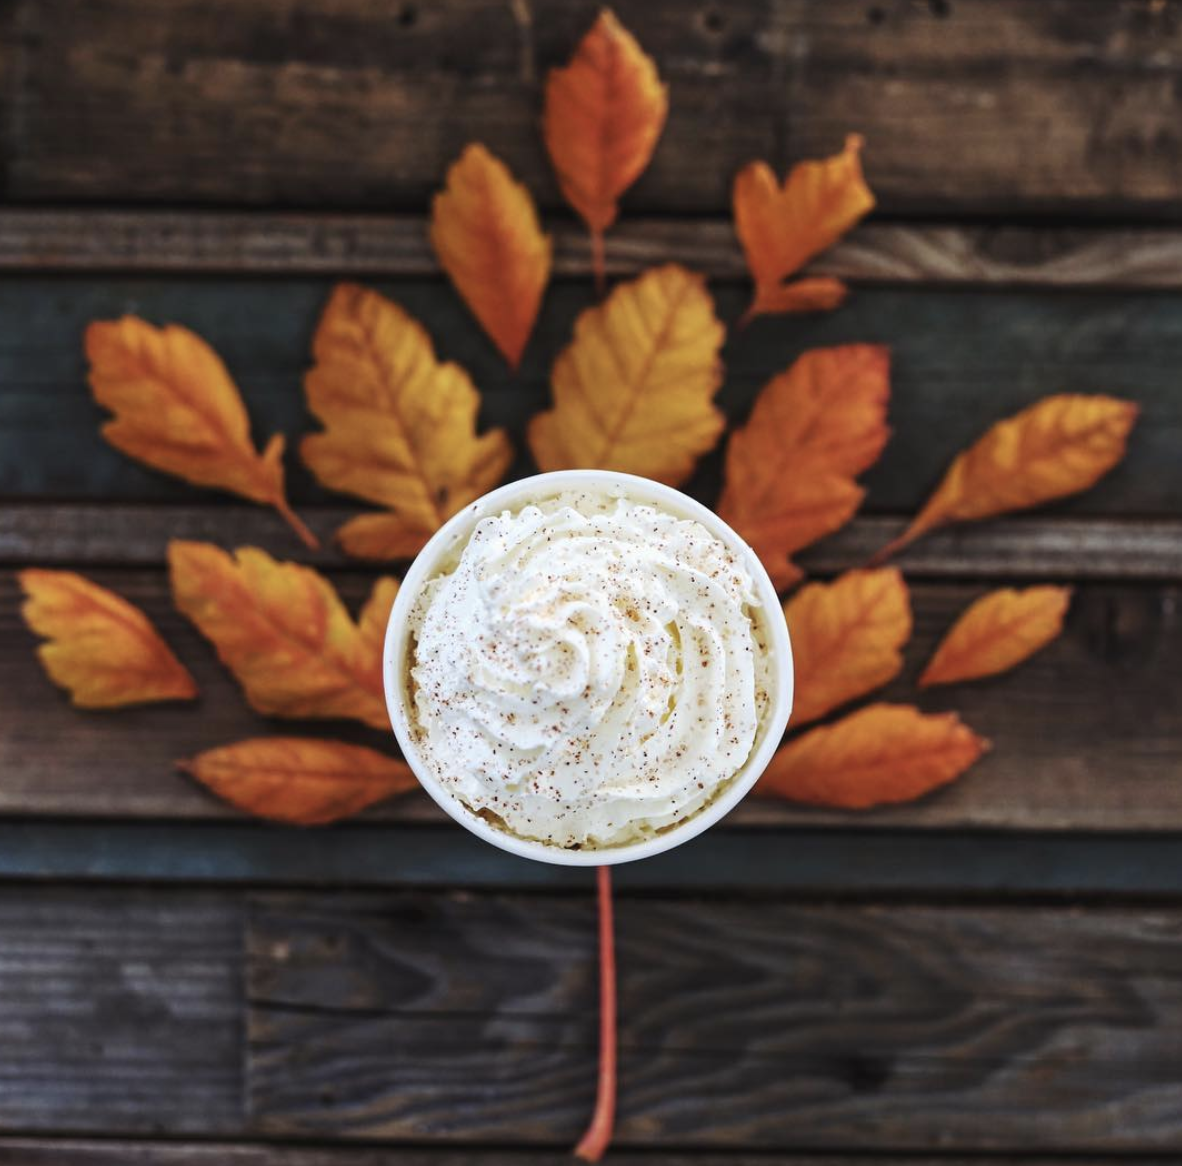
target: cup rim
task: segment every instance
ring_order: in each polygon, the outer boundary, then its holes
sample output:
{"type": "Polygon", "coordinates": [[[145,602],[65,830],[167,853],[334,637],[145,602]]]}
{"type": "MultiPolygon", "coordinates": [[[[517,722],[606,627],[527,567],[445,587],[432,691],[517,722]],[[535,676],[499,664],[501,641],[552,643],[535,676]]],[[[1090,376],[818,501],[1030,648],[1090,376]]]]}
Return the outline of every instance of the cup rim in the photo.
{"type": "Polygon", "coordinates": [[[577,488],[614,489],[638,503],[652,502],[673,513],[700,522],[745,562],[761,604],[768,612],[778,611],[781,603],[768,573],[751,547],[713,511],[674,488],[649,479],[616,471],[567,469],[519,479],[488,492],[451,517],[423,547],[404,576],[388,620],[383,650],[383,685],[388,714],[404,758],[426,792],[452,819],[490,844],[515,855],[555,865],[587,867],[618,864],[654,856],[686,842],[715,824],[740,802],[762,774],[779,743],[790,717],[794,690],[794,671],[789,633],[784,619],[767,618],[771,665],[771,700],[762,735],[750,755],[719,796],[683,821],[648,839],[600,849],[569,850],[516,836],[487,822],[435,779],[412,738],[402,682],[404,660],[409,640],[409,612],[423,585],[433,577],[441,558],[468,534],[477,521],[503,509],[577,488]]]}

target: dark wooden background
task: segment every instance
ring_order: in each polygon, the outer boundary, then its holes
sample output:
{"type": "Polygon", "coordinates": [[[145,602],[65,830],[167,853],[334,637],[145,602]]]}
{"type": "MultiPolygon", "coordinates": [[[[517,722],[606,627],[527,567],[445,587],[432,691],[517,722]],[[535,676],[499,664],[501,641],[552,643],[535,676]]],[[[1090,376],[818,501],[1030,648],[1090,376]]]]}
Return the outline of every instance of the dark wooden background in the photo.
{"type": "MultiPolygon", "coordinates": [[[[594,916],[588,876],[515,861],[468,838],[415,795],[334,830],[299,833],[244,821],[172,771],[173,758],[257,732],[291,731],[251,715],[203,641],[170,608],[162,560],[168,537],[201,537],[316,561],[355,602],[368,575],[330,550],[309,556],[271,514],[142,470],[100,442],[79,342],[85,322],[130,311],[196,328],[226,357],[260,435],[309,429],[299,385],[316,316],[334,279],[363,278],[425,321],[441,353],[467,365],[485,396],[484,420],[514,432],[547,398],[548,365],[592,295],[584,237],[562,205],[539,142],[540,78],[568,56],[596,9],[577,0],[0,0],[0,1163],[64,1166],[444,1166],[562,1161],[586,1119],[595,1086],[594,916]],[[423,213],[448,164],[471,139],[485,141],[531,186],[557,239],[556,274],[520,376],[511,376],[436,269],[423,213]],[[14,571],[24,564],[75,567],[142,604],[199,679],[201,706],[79,715],[42,676],[18,613],[14,571]]],[[[735,320],[749,292],[728,220],[731,176],[754,156],[782,170],[861,131],[880,212],[815,267],[853,280],[851,302],[832,316],[760,320],[728,345],[722,404],[740,419],[763,381],[808,346],[857,340],[889,343],[894,355],[893,437],[859,520],[806,557],[818,576],[861,563],[927,494],[951,455],[993,421],[1052,391],[1113,392],[1143,405],[1127,462],[1092,493],[1034,514],[930,537],[905,556],[918,614],[901,700],[941,631],[972,596],[1008,580],[1075,581],[1077,594],[1063,638],[1012,676],[922,698],[925,708],[957,707],[997,748],[959,784],[917,805],[852,818],[751,801],[707,837],[617,875],[621,992],[620,1163],[962,1166],[986,1153],[1023,1164],[1179,1160],[1182,1143],[1182,5],[1174,0],[624,0],[616,6],[671,84],[670,125],[608,244],[615,276],[672,258],[707,272],[723,319],[735,320]]],[[[324,535],[355,508],[321,491],[292,459],[292,497],[324,535]]],[[[719,482],[714,456],[690,486],[709,502],[719,482]]]]}

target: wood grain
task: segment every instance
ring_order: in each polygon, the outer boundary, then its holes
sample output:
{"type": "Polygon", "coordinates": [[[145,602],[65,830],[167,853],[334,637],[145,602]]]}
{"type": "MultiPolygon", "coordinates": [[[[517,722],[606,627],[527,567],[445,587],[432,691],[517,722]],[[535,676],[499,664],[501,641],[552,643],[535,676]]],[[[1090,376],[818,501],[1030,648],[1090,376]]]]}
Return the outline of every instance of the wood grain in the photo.
{"type": "MultiPolygon", "coordinates": [[[[1063,637],[1015,673],[975,684],[931,691],[918,700],[925,709],[957,708],[976,730],[995,741],[995,748],[961,782],[915,805],[858,816],[802,811],[765,800],[749,799],[728,821],[737,826],[840,823],[872,828],[883,827],[1137,830],[1182,829],[1182,790],[1178,788],[1176,759],[1182,749],[1182,708],[1177,700],[1182,668],[1182,625],[1178,585],[1080,585],[1063,637]]],[[[193,673],[202,692],[198,706],[151,707],[108,713],[80,713],[44,678],[33,652],[35,640],[20,621],[12,572],[0,572],[0,691],[22,693],[21,702],[0,702],[0,811],[11,814],[191,818],[228,817],[232,813],[172,770],[174,759],[259,733],[307,731],[307,726],[253,715],[203,639],[172,609],[162,572],[97,569],[86,573],[142,606],[193,673]]],[[[915,701],[914,681],[937,640],[981,587],[927,582],[912,588],[917,625],[903,678],[883,692],[888,699],[915,701]]],[[[377,812],[382,819],[439,821],[442,815],[422,796],[410,795],[377,812]]],[[[364,575],[333,575],[348,602],[357,605],[371,583],[364,575]]],[[[345,738],[389,749],[388,734],[344,725],[339,731],[345,738]]],[[[314,731],[335,734],[339,728],[327,723],[314,731]]]]}
{"type": "MultiPolygon", "coordinates": [[[[734,422],[743,419],[762,384],[808,347],[858,341],[888,343],[893,353],[891,424],[895,432],[879,465],[866,475],[869,513],[901,515],[916,510],[954,457],[990,424],[1054,391],[1102,392],[1134,398],[1144,409],[1125,463],[1084,496],[1055,505],[1054,514],[1177,518],[1182,494],[1182,395],[1177,392],[1177,370],[1182,367],[1182,293],[968,292],[878,287],[858,291],[845,308],[829,315],[760,320],[732,337],[723,353],[727,375],[718,401],[734,422]]],[[[106,445],[97,434],[101,415],[87,393],[80,338],[87,322],[131,311],[193,327],[221,352],[247,400],[257,438],[281,431],[293,438],[311,427],[300,387],[314,325],[330,288],[328,280],[207,280],[26,277],[0,280],[0,498],[204,503],[220,497],[142,468],[106,445]]],[[[568,342],[575,317],[594,300],[589,280],[552,287],[519,376],[513,376],[447,284],[425,279],[378,284],[429,326],[441,354],[466,366],[483,393],[483,423],[507,426],[520,451],[528,417],[548,404],[550,363],[568,342]]],[[[298,505],[343,503],[317,487],[291,454],[288,461],[292,497],[298,505]]],[[[689,492],[709,503],[719,494],[721,455],[715,453],[688,484],[689,492]]],[[[720,317],[733,322],[745,306],[748,288],[726,283],[713,288],[720,317]]],[[[532,463],[522,454],[511,473],[531,473],[532,463]]]]}
{"type": "MultiPolygon", "coordinates": [[[[201,211],[10,209],[0,209],[0,271],[128,274],[138,272],[415,277],[441,274],[423,217],[412,215],[201,211]]],[[[811,274],[836,276],[860,283],[1179,289],[1182,285],[1182,233],[1171,227],[1084,227],[881,223],[871,221],[840,242],[807,269],[811,274]]],[[[674,260],[714,278],[746,279],[745,264],[731,223],[721,218],[627,218],[611,230],[607,246],[607,272],[616,277],[634,276],[647,267],[674,260]]],[[[553,274],[557,278],[590,276],[590,257],[585,232],[565,218],[552,218],[546,225],[554,240],[553,274]]]]}
{"type": "MultiPolygon", "coordinates": [[[[304,509],[302,516],[321,539],[321,548],[313,552],[291,538],[290,531],[264,509],[239,505],[90,504],[18,502],[0,506],[0,565],[81,566],[161,566],[170,539],[212,540],[226,546],[259,546],[275,556],[337,570],[358,570],[364,565],[343,555],[331,540],[336,529],[358,511],[338,506],[304,509]]],[[[1182,520],[1152,520],[1021,516],[938,531],[904,551],[897,560],[912,577],[1113,580],[1182,580],[1182,520]]],[[[861,565],[904,528],[905,519],[866,515],[798,557],[808,573],[824,576],[861,565]]]]}
{"type": "MultiPolygon", "coordinates": [[[[402,3],[391,11],[360,0],[341,0],[312,12],[295,0],[166,0],[147,21],[137,0],[14,0],[1,9],[7,115],[0,139],[5,196],[10,200],[420,208],[466,141],[479,139],[501,154],[549,208],[559,201],[537,130],[541,81],[549,67],[565,60],[598,8],[596,0],[541,0],[516,8],[499,0],[450,0],[445,4],[402,3]]],[[[832,152],[851,129],[866,135],[869,178],[887,210],[1152,212],[1177,217],[1180,195],[1178,62],[1182,36],[1173,6],[1133,0],[958,0],[952,3],[846,0],[675,4],[623,0],[619,15],[656,59],[672,90],[672,116],[652,165],[628,198],[628,210],[717,213],[726,209],[734,171],[755,156],[781,169],[794,160],[832,152]]]]}
{"type": "Polygon", "coordinates": [[[8,1130],[168,1132],[207,1136],[240,1129],[241,1084],[240,1051],[242,924],[240,905],[219,895],[175,891],[163,896],[134,891],[18,889],[9,887],[0,892],[0,1029],[5,1053],[0,1064],[0,1123],[8,1130]]]}
{"type": "MultiPolygon", "coordinates": [[[[1182,945],[1175,913],[798,905],[782,901],[622,899],[616,913],[621,982],[621,1109],[616,1142],[622,1147],[715,1146],[892,1151],[1175,1150],[1182,1142],[1182,1100],[1176,1087],[1176,1029],[1182,1018],[1182,945]]],[[[249,926],[248,1110],[257,1130],[288,1136],[569,1143],[585,1116],[594,1084],[594,909],[591,901],[454,894],[256,898],[249,926]]]]}
{"type": "MultiPolygon", "coordinates": [[[[0,1140],[0,1166],[474,1166],[570,1166],[570,1152],[518,1148],[511,1151],[396,1147],[369,1148],[362,1146],[307,1147],[279,1144],[176,1143],[172,1142],[11,1138],[0,1140]]],[[[660,1154],[661,1166],[980,1166],[980,1158],[879,1155],[869,1159],[862,1156],[752,1153],[735,1150],[718,1153],[660,1154]]],[[[1127,1160],[1091,1157],[1056,1157],[1053,1166],[1127,1166],[1127,1160]]],[[[652,1166],[652,1155],[611,1150],[611,1166],[652,1166]]],[[[1007,1157],[1008,1166],[1048,1166],[1045,1158],[1007,1157]]],[[[1138,1157],[1139,1166],[1165,1166],[1167,1159],[1138,1157]]]]}
{"type": "MultiPolygon", "coordinates": [[[[456,1150],[476,1139],[501,1145],[565,1151],[585,1114],[594,1078],[594,926],[592,897],[448,891],[331,895],[11,887],[0,889],[0,1026],[6,1037],[0,1116],[8,1130],[169,1138],[313,1137],[322,1145],[284,1159],[303,1166],[346,1160],[325,1143],[383,1137],[456,1150]],[[243,984],[246,992],[246,1062],[239,1041],[243,984]]],[[[797,1166],[813,1166],[808,1149],[894,1153],[938,1149],[951,1157],[971,1151],[1175,1152],[1182,1142],[1174,1047],[1182,1013],[1182,922],[1176,909],[804,905],[785,898],[622,896],[617,904],[621,981],[622,1099],[619,1151],[671,1148],[795,1149],[797,1166]]],[[[271,1162],[263,1148],[211,1145],[203,1151],[182,1146],[120,1161],[227,1162],[271,1162]]],[[[57,1161],[99,1164],[119,1144],[66,1143],[57,1161]]],[[[50,1143],[0,1142],[0,1161],[45,1161],[50,1143]]],[[[408,1148],[407,1166],[433,1160],[408,1148]]]]}

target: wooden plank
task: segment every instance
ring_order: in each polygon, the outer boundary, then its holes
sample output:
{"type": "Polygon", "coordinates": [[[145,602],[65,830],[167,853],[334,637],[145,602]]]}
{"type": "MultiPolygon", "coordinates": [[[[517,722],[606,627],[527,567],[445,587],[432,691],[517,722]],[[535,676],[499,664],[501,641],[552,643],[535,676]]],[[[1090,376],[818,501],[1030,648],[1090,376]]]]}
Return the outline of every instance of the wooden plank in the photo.
{"type": "MultiPolygon", "coordinates": [[[[314,1147],[286,1144],[177,1143],[173,1142],[12,1138],[0,1140],[0,1166],[570,1166],[570,1152],[517,1148],[511,1151],[493,1150],[346,1146],[314,1147]]],[[[660,1154],[661,1166],[980,1166],[980,1158],[882,1155],[867,1157],[778,1153],[747,1153],[737,1149],[718,1153],[660,1154]]],[[[1045,1158],[1007,1157],[1008,1166],[1128,1166],[1127,1159],[1089,1157],[1055,1157],[1052,1164],[1045,1158]]],[[[611,1150],[612,1166],[651,1166],[652,1155],[611,1150]]],[[[1166,1166],[1167,1159],[1138,1157],[1139,1166],[1166,1166]]]]}
{"type": "MultiPolygon", "coordinates": [[[[762,384],[807,347],[857,341],[888,343],[893,351],[892,439],[880,463],[866,477],[870,513],[902,515],[920,506],[953,456],[990,424],[1047,394],[1063,390],[1125,394],[1144,407],[1127,462],[1086,495],[1057,505],[1052,513],[1177,519],[1182,489],[1182,395],[1177,392],[1177,370],[1182,367],[1182,294],[973,292],[877,287],[857,292],[846,307],[832,315],[759,320],[732,338],[724,353],[728,374],[718,401],[734,421],[743,418],[762,384]]],[[[87,394],[80,338],[87,322],[132,311],[193,326],[222,353],[248,401],[257,436],[283,431],[293,438],[311,427],[300,389],[313,327],[331,285],[325,280],[211,280],[23,277],[0,279],[0,498],[19,499],[203,502],[219,497],[142,468],[105,445],[98,434],[100,415],[87,394]]],[[[511,374],[448,285],[436,279],[378,283],[430,327],[441,353],[467,366],[484,395],[483,422],[508,426],[520,450],[528,416],[548,404],[549,363],[567,342],[577,313],[594,301],[588,280],[553,286],[519,377],[511,374]]],[[[314,485],[293,454],[289,459],[291,493],[299,504],[342,504],[314,485]]],[[[708,457],[687,488],[706,502],[718,497],[721,456],[708,457]]],[[[734,322],[747,302],[747,287],[725,283],[714,290],[720,316],[734,322]]],[[[532,464],[522,454],[512,472],[529,473],[532,464]]]]}
{"type": "MultiPolygon", "coordinates": [[[[1177,1032],[1182,1020],[1182,947],[1176,911],[993,910],[951,907],[802,906],[782,900],[624,898],[617,905],[620,1000],[621,1094],[617,1142],[623,1148],[693,1146],[893,1151],[1176,1151],[1182,1143],[1182,1091],[1178,1090],[1177,1032]]],[[[248,1110],[254,1129],[282,1136],[571,1143],[585,1119],[594,1088],[595,1011],[594,912],[592,899],[410,893],[390,896],[258,898],[252,906],[248,944],[248,1110]]]]}
{"type": "MultiPolygon", "coordinates": [[[[1177,759],[1182,748],[1182,708],[1177,699],[1182,652],[1178,586],[1080,585],[1063,637],[1015,673],[981,683],[931,691],[918,701],[925,709],[958,709],[973,727],[996,742],[996,747],[958,784],[916,805],[853,816],[795,810],[766,800],[749,799],[730,820],[736,825],[841,824],[876,827],[1139,830],[1182,829],[1182,794],[1177,781],[1177,759]]],[[[0,702],[0,811],[11,814],[125,817],[227,817],[231,813],[172,770],[174,759],[258,733],[317,731],[317,726],[266,720],[251,713],[203,639],[171,608],[162,572],[89,570],[94,580],[114,588],[145,609],[197,678],[203,698],[197,707],[159,706],[108,713],[79,713],[46,681],[33,654],[34,639],[20,621],[13,573],[0,573],[0,691],[22,693],[21,702],[0,702]]],[[[953,618],[983,588],[932,582],[913,587],[916,627],[904,677],[883,692],[887,699],[914,701],[913,680],[953,618]]],[[[412,796],[390,804],[380,815],[391,819],[441,821],[441,815],[424,797],[412,796]]],[[[355,606],[370,585],[366,576],[334,576],[347,600],[355,606]]],[[[388,748],[388,734],[347,726],[340,731],[349,739],[388,748]]],[[[318,731],[335,734],[339,728],[327,722],[318,731]]]]}
{"type": "MultiPolygon", "coordinates": [[[[362,564],[343,555],[331,541],[335,530],[358,511],[347,507],[306,508],[301,516],[323,541],[319,551],[310,551],[291,537],[290,530],[266,509],[240,505],[190,505],[15,502],[0,507],[0,565],[83,566],[157,566],[163,564],[169,539],[213,540],[227,546],[255,545],[278,557],[333,569],[358,569],[362,564]]],[[[1020,516],[995,522],[968,525],[935,532],[899,555],[898,561],[912,577],[1110,580],[1182,580],[1182,521],[1020,516]]],[[[862,565],[902,529],[905,519],[867,515],[801,555],[798,561],[811,574],[827,575],[862,565]]]]}
{"type": "Polygon", "coordinates": [[[0,891],[0,1037],[5,1051],[0,1066],[0,1123],[8,1130],[170,1132],[209,1136],[240,1128],[241,1069],[240,1060],[242,922],[239,904],[223,896],[175,891],[163,896],[131,891],[22,889],[0,891]]]}
{"type": "MultiPolygon", "coordinates": [[[[0,208],[0,272],[177,273],[422,277],[440,273],[422,216],[316,213],[0,208]]],[[[1182,285],[1182,233],[1169,226],[1135,228],[885,223],[871,221],[840,242],[806,270],[815,275],[831,275],[862,283],[1179,289],[1182,285]]],[[[632,276],[649,266],[675,260],[715,278],[745,279],[747,270],[731,223],[722,218],[627,218],[611,231],[607,246],[607,270],[612,276],[632,276]]],[[[586,232],[566,218],[555,218],[546,224],[555,242],[553,273],[556,278],[587,278],[591,267],[586,232]]]]}
{"type": "MultiPolygon", "coordinates": [[[[1182,851],[1177,833],[1007,832],[898,828],[871,832],[854,825],[833,825],[823,831],[800,826],[751,831],[727,822],[663,855],[614,868],[613,885],[620,891],[820,895],[845,899],[855,896],[987,896],[1006,902],[1118,895],[1182,897],[1182,851]]],[[[311,831],[260,823],[8,818],[0,821],[0,879],[83,880],[191,884],[393,888],[422,887],[591,891],[592,872],[523,860],[484,843],[452,823],[356,823],[311,831]]]]}
{"type": "MultiPolygon", "coordinates": [[[[149,22],[136,0],[81,5],[70,0],[16,0],[5,7],[7,108],[2,138],[5,194],[16,202],[74,200],[396,208],[422,205],[466,141],[486,141],[552,207],[559,201],[537,132],[541,80],[548,68],[566,59],[599,5],[591,0],[537,0],[528,7],[483,0],[401,5],[393,15],[362,0],[341,0],[311,15],[294,0],[167,1],[149,22]]],[[[707,213],[725,210],[734,171],[752,157],[768,157],[776,166],[832,151],[851,129],[866,134],[868,175],[888,210],[1057,211],[1178,213],[1179,31],[1172,7],[1133,0],[975,0],[917,5],[910,0],[737,2],[723,8],[623,0],[620,15],[655,57],[672,90],[672,117],[652,165],[628,199],[629,209],[707,213]]]]}

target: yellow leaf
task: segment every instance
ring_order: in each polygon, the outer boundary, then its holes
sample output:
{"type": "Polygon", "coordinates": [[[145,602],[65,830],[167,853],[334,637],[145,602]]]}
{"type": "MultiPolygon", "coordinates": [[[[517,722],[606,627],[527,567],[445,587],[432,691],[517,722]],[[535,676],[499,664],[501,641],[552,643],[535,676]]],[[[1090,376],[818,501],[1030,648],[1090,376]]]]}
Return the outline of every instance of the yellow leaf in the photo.
{"type": "Polygon", "coordinates": [[[1004,672],[1026,659],[1060,634],[1071,596],[1070,587],[1032,586],[1022,591],[1007,587],[984,595],[967,608],[941,642],[919,681],[921,687],[959,682],[1004,672]]]}
{"type": "Polygon", "coordinates": [[[394,512],[363,514],[347,521],[336,533],[336,540],[346,554],[360,558],[381,561],[413,558],[422,548],[432,533],[415,527],[394,512]]]}
{"type": "Polygon", "coordinates": [[[385,635],[391,611],[399,589],[399,581],[390,577],[381,577],[374,584],[369,597],[363,606],[358,619],[358,627],[362,638],[380,658],[383,650],[385,635]]]}
{"type": "Polygon", "coordinates": [[[431,239],[440,263],[475,316],[510,365],[516,370],[535,322],[551,267],[552,243],[542,232],[534,203],[525,187],[515,182],[506,166],[480,144],[469,145],[448,172],[446,189],[435,196],[432,206],[431,239]]]}
{"type": "Polygon", "coordinates": [[[834,724],[818,727],[790,741],[777,752],[757,785],[757,792],[805,804],[854,809],[913,800],[955,779],[989,748],[989,743],[972,732],[954,713],[925,714],[910,706],[875,704],[854,712],[834,724]]]}
{"type": "Polygon", "coordinates": [[[419,547],[451,515],[499,483],[513,457],[506,434],[497,429],[477,438],[475,428],[480,398],[468,375],[456,363],[438,363],[426,331],[396,304],[367,289],[345,283],[334,289],[313,341],[315,364],[304,379],[309,408],[326,428],[302,440],[301,456],[323,485],[385,506],[394,512],[403,532],[398,548],[419,547]]]}
{"type": "Polygon", "coordinates": [[[364,747],[328,740],[290,737],[253,738],[208,751],[176,764],[219,797],[239,809],[258,816],[294,825],[319,825],[346,818],[388,797],[416,788],[416,780],[406,763],[364,747]]]}
{"type": "Polygon", "coordinates": [[[105,708],[160,701],[193,699],[197,694],[196,684],[141,610],[117,595],[72,572],[30,569],[19,572],[18,580],[27,598],[20,612],[32,631],[50,641],[38,647],[38,655],[53,682],[69,691],[74,705],[85,708],[105,708]]]}
{"type": "Polygon", "coordinates": [[[844,291],[837,280],[806,280],[794,287],[783,282],[821,252],[827,249],[874,207],[874,199],[861,174],[860,151],[864,141],[857,135],[849,135],[842,153],[821,161],[805,161],[794,167],[780,187],[772,170],[763,162],[750,163],[736,177],[732,194],[735,226],[757,289],[745,319],[762,313],[824,309],[838,304],[844,291]]]}
{"type": "Polygon", "coordinates": [[[787,586],[801,575],[787,556],[843,526],[856,511],[864,494],[853,478],[875,462],[889,437],[886,412],[889,395],[889,351],[882,346],[856,344],[808,351],[761,390],[747,424],[731,435],[726,452],[724,489],[718,504],[719,515],[739,532],[759,555],[777,587],[787,586]]]}
{"type": "Polygon", "coordinates": [[[878,561],[908,545],[923,534],[946,523],[981,519],[1020,509],[1085,490],[1116,465],[1124,456],[1127,438],[1139,412],[1136,404],[1106,396],[1065,394],[1049,397],[992,427],[973,446],[955,459],[938,488],[905,532],[876,555],[878,561]]]}
{"type": "Polygon", "coordinates": [[[603,286],[603,233],[616,221],[619,198],[648,165],[668,114],[668,95],[654,64],[610,10],[604,9],[579,45],[568,67],[551,70],[546,84],[543,123],[545,143],[565,198],[588,225],[592,238],[593,259],[597,283],[603,286]]]}
{"type": "Polygon", "coordinates": [[[389,728],[382,679],[382,623],[393,600],[393,581],[379,580],[359,626],[352,621],[332,585],[310,567],[277,562],[257,548],[241,548],[232,556],[211,544],[173,541],[168,552],[173,595],[176,605],[214,645],[221,660],[238,680],[250,705],[263,714],[284,717],[351,718],[377,728],[389,728]]]}
{"type": "Polygon", "coordinates": [[[911,635],[912,621],[908,592],[900,571],[892,568],[848,571],[831,583],[815,583],[801,589],[785,604],[784,611],[791,637],[795,674],[795,690],[792,723],[800,726],[890,681],[902,669],[901,649],[911,635]]]}
{"type": "Polygon", "coordinates": [[[701,278],[674,264],[647,271],[634,281],[618,285],[602,305],[585,310],[576,321],[574,340],[558,358],[552,376],[554,408],[533,418],[529,428],[530,446],[540,469],[599,468],[629,472],[677,486],[690,475],[699,456],[714,446],[725,420],[712,401],[723,376],[719,352],[725,335],[701,278]]]}
{"type": "Polygon", "coordinates": [[[137,460],[198,485],[223,489],[275,508],[309,547],[317,547],[317,539],[289,508],[284,491],[283,437],[275,434],[260,455],[252,444],[245,405],[223,362],[208,344],[188,329],[173,325],[158,329],[135,317],[127,316],[118,321],[91,323],[85,333],[85,349],[90,364],[89,379],[96,401],[115,415],[100,430],[109,444],[137,460]]]}

